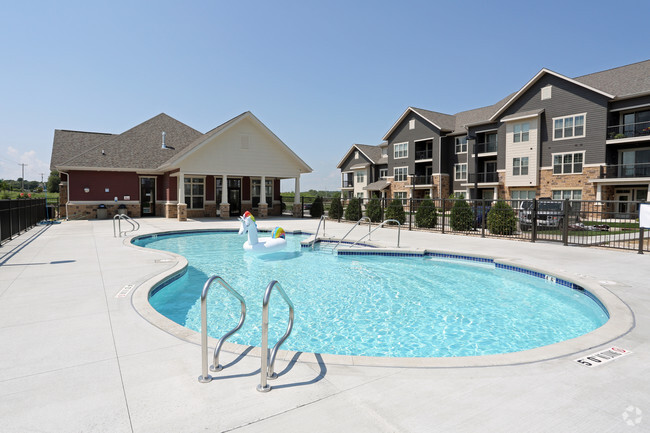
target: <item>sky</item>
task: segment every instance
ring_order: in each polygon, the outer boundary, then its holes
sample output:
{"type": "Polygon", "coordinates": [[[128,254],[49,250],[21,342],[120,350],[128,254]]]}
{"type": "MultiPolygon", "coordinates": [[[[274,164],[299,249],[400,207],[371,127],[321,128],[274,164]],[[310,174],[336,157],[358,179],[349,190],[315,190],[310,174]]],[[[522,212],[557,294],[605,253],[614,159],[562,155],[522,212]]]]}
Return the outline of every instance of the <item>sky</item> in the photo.
{"type": "MultiPolygon", "coordinates": [[[[63,1],[6,1],[0,14],[0,179],[18,179],[24,166],[26,180],[48,179],[54,129],[120,133],[162,112],[204,133],[246,111],[251,111],[314,170],[301,178],[301,189],[337,190],[341,177],[336,166],[353,143],[377,144],[409,105],[450,114],[493,104],[524,86],[543,67],[572,78],[649,59],[647,36],[650,1],[492,1],[290,1],[121,1],[63,1]]],[[[293,180],[282,183],[282,190],[293,190],[293,180]]]]}

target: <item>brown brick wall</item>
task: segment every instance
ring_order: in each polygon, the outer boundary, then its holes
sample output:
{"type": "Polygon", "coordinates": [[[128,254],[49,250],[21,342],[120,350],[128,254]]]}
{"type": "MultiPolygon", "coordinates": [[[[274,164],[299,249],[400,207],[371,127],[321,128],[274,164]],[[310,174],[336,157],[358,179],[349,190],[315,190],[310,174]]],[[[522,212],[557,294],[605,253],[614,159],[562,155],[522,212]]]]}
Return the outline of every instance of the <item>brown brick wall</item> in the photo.
{"type": "MultiPolygon", "coordinates": [[[[88,205],[90,204],[71,204],[67,206],[70,213],[69,218],[72,219],[97,219],[97,211],[98,205],[96,204],[88,205]]],[[[127,211],[127,215],[131,217],[140,217],[141,211],[140,204],[135,205],[126,205],[127,211]]],[[[107,218],[112,218],[116,215],[119,204],[106,204],[107,214],[107,218]]],[[[62,206],[63,212],[65,215],[65,206],[62,206]]]]}
{"type": "MultiPolygon", "coordinates": [[[[552,190],[573,190],[578,189],[582,190],[582,200],[596,200],[596,185],[588,182],[591,179],[598,178],[600,174],[600,167],[585,167],[582,174],[554,175],[552,170],[540,170],[540,174],[539,197],[552,197],[552,190]]],[[[602,199],[606,199],[604,196],[602,199]]]]}

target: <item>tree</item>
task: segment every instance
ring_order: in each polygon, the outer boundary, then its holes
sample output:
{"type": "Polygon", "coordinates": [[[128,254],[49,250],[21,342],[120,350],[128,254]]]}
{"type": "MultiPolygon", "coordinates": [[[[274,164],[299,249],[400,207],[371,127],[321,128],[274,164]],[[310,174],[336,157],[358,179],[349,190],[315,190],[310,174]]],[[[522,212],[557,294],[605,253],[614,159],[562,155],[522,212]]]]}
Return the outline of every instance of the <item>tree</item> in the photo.
{"type": "Polygon", "coordinates": [[[436,226],[438,217],[436,208],[433,202],[427,199],[422,202],[418,208],[415,218],[416,224],[418,227],[427,228],[432,228],[436,226]]]}
{"type": "Polygon", "coordinates": [[[339,197],[335,197],[332,201],[330,205],[329,213],[328,214],[329,218],[333,219],[340,220],[343,215],[343,209],[340,198],[339,197]]]}
{"type": "Polygon", "coordinates": [[[310,214],[312,218],[319,218],[323,215],[324,211],[323,206],[323,201],[321,197],[317,196],[312,204],[311,208],[310,209],[310,214]]]}
{"type": "Polygon", "coordinates": [[[345,219],[351,221],[358,221],[361,217],[361,211],[360,202],[358,198],[352,198],[348,201],[348,205],[345,210],[345,219]]]}
{"type": "Polygon", "coordinates": [[[474,220],[474,214],[468,203],[464,200],[456,200],[451,210],[450,217],[450,225],[453,230],[458,231],[467,231],[472,229],[474,220]]]}
{"type": "Polygon", "coordinates": [[[504,201],[498,201],[494,206],[492,206],[487,216],[487,227],[491,234],[502,235],[512,235],[516,230],[517,219],[513,209],[504,201]]]}
{"type": "Polygon", "coordinates": [[[386,209],[385,214],[386,219],[393,219],[399,221],[400,224],[404,224],[406,218],[402,202],[400,199],[394,199],[386,209]]]}
{"type": "Polygon", "coordinates": [[[47,191],[50,192],[59,192],[59,187],[60,181],[59,172],[55,170],[50,172],[50,174],[47,181],[47,191]]]}
{"type": "Polygon", "coordinates": [[[381,204],[379,199],[375,197],[370,200],[367,207],[367,215],[372,222],[381,222],[382,215],[381,204]]]}

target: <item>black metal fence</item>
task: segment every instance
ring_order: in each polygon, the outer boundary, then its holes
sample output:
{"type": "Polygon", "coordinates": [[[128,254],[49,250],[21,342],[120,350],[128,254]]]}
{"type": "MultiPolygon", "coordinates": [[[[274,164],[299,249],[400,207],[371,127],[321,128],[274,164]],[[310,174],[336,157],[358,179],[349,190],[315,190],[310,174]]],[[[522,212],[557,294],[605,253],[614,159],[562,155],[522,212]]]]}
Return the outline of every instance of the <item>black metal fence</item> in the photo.
{"type": "MultiPolygon", "coordinates": [[[[546,199],[524,200],[429,199],[399,199],[399,204],[391,205],[394,199],[340,199],[342,210],[337,220],[357,221],[362,217],[368,217],[376,223],[389,219],[399,219],[403,228],[410,230],[421,230],[481,237],[495,237],[534,242],[541,241],[561,243],[565,245],[579,245],[650,252],[650,235],[639,226],[639,202],[618,201],[550,200],[546,199]]],[[[302,197],[302,217],[311,218],[312,199],[302,197]]],[[[324,214],[331,217],[332,199],[323,199],[324,214]]]]}
{"type": "Polygon", "coordinates": [[[46,199],[18,199],[16,200],[0,200],[0,243],[10,239],[24,231],[34,226],[40,221],[44,220],[48,217],[46,203],[46,199]]]}

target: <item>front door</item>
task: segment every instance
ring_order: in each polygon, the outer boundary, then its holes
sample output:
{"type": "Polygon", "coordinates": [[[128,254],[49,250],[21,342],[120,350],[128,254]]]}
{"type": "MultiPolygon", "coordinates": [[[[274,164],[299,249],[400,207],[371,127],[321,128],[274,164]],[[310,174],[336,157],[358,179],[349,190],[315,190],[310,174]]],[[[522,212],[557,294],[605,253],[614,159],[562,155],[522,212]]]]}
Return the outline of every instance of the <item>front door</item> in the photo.
{"type": "Polygon", "coordinates": [[[241,215],[241,179],[228,179],[228,202],[230,205],[230,216],[237,216],[241,215]]]}
{"type": "Polygon", "coordinates": [[[152,177],[141,177],[140,180],[141,185],[140,196],[141,216],[155,216],[155,188],[156,178],[152,177]]]}

